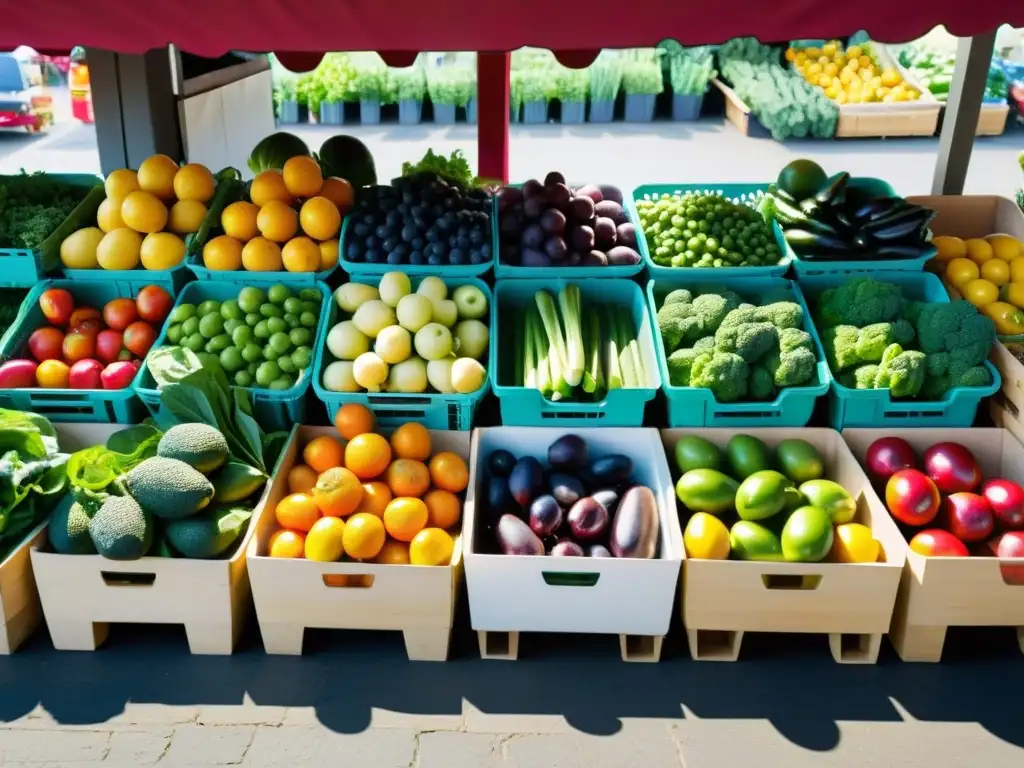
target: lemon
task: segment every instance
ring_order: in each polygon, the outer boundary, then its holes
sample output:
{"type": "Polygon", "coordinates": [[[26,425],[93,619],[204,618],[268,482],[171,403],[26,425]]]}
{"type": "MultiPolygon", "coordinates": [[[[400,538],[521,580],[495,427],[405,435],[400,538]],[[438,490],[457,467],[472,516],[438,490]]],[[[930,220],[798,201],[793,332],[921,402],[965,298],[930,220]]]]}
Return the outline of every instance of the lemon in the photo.
{"type": "Polygon", "coordinates": [[[454,543],[450,535],[442,529],[436,528],[424,528],[415,535],[409,545],[409,560],[412,565],[441,566],[449,565],[454,551],[454,543]]]}
{"type": "Polygon", "coordinates": [[[249,241],[259,233],[257,225],[257,218],[260,208],[255,204],[244,201],[237,201],[224,208],[221,215],[221,225],[225,233],[243,242],[249,241]]]}
{"type": "Polygon", "coordinates": [[[257,219],[257,225],[260,232],[265,238],[281,243],[286,242],[294,236],[298,229],[298,213],[282,201],[272,201],[261,207],[257,219]]]}
{"type": "Polygon", "coordinates": [[[300,198],[310,198],[319,194],[323,181],[322,172],[316,160],[308,156],[295,156],[286,161],[282,170],[283,180],[288,191],[292,196],[300,198]]]}
{"type": "Polygon", "coordinates": [[[972,238],[965,241],[968,258],[979,265],[995,257],[992,245],[980,238],[972,238]]]}
{"type": "Polygon", "coordinates": [[[357,513],[348,518],[343,534],[344,552],[354,559],[361,560],[371,560],[377,556],[383,547],[386,540],[386,533],[382,519],[368,513],[357,513]]]}
{"type": "Polygon", "coordinates": [[[213,197],[215,190],[215,180],[209,169],[199,163],[189,163],[177,170],[173,178],[172,186],[174,194],[179,200],[192,200],[206,204],[213,197]]]}
{"type": "Polygon", "coordinates": [[[130,169],[118,169],[110,173],[106,178],[104,182],[104,186],[107,198],[122,199],[132,192],[140,188],[136,172],[130,169]]]}
{"type": "Polygon", "coordinates": [[[979,278],[968,282],[960,289],[965,299],[977,308],[981,308],[998,300],[999,296],[999,291],[996,285],[988,280],[979,278]]]}
{"type": "Polygon", "coordinates": [[[691,517],[685,529],[684,536],[684,547],[688,558],[697,559],[708,559],[723,560],[728,558],[730,553],[729,531],[723,522],[716,517],[708,513],[698,512],[691,517]]]}
{"type": "Polygon", "coordinates": [[[105,234],[101,229],[94,227],[88,227],[75,231],[60,244],[60,258],[65,267],[71,269],[93,269],[98,267],[97,254],[97,249],[105,234]]]}
{"type": "Polygon", "coordinates": [[[306,536],[304,548],[304,553],[307,560],[319,562],[334,562],[340,559],[344,553],[343,543],[344,539],[345,523],[340,517],[322,517],[313,524],[306,536]]]}
{"type": "Polygon", "coordinates": [[[277,244],[259,235],[246,243],[241,252],[241,259],[243,267],[249,271],[281,271],[283,267],[281,249],[277,244]]]}
{"type": "Polygon", "coordinates": [[[336,205],[326,198],[317,196],[309,199],[300,208],[300,225],[305,234],[316,240],[323,241],[336,237],[340,229],[341,223],[341,216],[336,205]]]}
{"type": "Polygon", "coordinates": [[[169,232],[149,233],[142,242],[140,254],[143,267],[148,270],[169,270],[181,264],[184,258],[186,249],[185,244],[179,236],[169,232]]]}
{"type": "Polygon", "coordinates": [[[978,265],[972,260],[965,258],[957,258],[949,262],[946,271],[946,278],[959,290],[967,283],[980,277],[980,271],[978,265]]]}
{"type": "Polygon", "coordinates": [[[967,258],[967,248],[963,240],[957,237],[947,236],[937,236],[932,239],[932,245],[937,248],[937,253],[935,259],[941,262],[948,262],[955,258],[967,258]]]}
{"type": "Polygon", "coordinates": [[[153,193],[146,191],[135,191],[128,194],[122,203],[120,213],[125,225],[138,232],[145,233],[151,233],[163,230],[167,222],[168,215],[167,208],[153,193]]]}
{"type": "Polygon", "coordinates": [[[315,272],[320,268],[321,256],[319,245],[309,238],[300,236],[291,239],[284,245],[281,251],[282,264],[287,272],[315,272]]]}
{"type": "Polygon", "coordinates": [[[837,561],[843,563],[872,563],[877,561],[881,550],[879,542],[874,539],[871,529],[863,524],[855,523],[846,523],[836,526],[833,553],[837,561]]]}
{"type": "Polygon", "coordinates": [[[1016,238],[1007,234],[993,234],[986,237],[985,241],[989,243],[992,247],[995,258],[1008,262],[1023,255],[1024,255],[1024,244],[1016,238]]]}
{"type": "Polygon", "coordinates": [[[334,269],[338,263],[339,257],[339,241],[335,239],[320,242],[319,246],[321,257],[319,271],[324,271],[334,269]]]}
{"type": "Polygon", "coordinates": [[[1010,268],[1011,282],[1018,283],[1024,283],[1024,256],[1020,256],[1010,262],[1010,268]]]}
{"type": "Polygon", "coordinates": [[[180,200],[171,207],[169,214],[168,227],[171,231],[182,235],[194,233],[199,230],[208,210],[203,203],[196,200],[180,200]]]}
{"type": "Polygon", "coordinates": [[[230,271],[239,270],[242,266],[242,244],[234,238],[228,235],[222,235],[206,241],[203,251],[203,264],[208,269],[218,271],[230,271]]]}
{"type": "Polygon", "coordinates": [[[1010,266],[1008,262],[997,258],[982,263],[980,273],[981,277],[993,283],[998,287],[1010,281],[1010,266]]]}
{"type": "Polygon", "coordinates": [[[268,203],[275,200],[290,204],[293,200],[293,197],[286,187],[281,171],[270,169],[262,172],[255,176],[250,186],[250,199],[257,207],[262,207],[268,203]]]}
{"type": "Polygon", "coordinates": [[[99,266],[108,270],[131,270],[136,268],[139,264],[142,241],[142,236],[132,228],[122,227],[104,235],[96,250],[96,256],[99,266]]]}
{"type": "Polygon", "coordinates": [[[169,201],[175,197],[174,179],[179,169],[174,160],[164,154],[156,154],[143,161],[137,173],[139,189],[152,193],[161,200],[169,201]]]}
{"type": "Polygon", "coordinates": [[[99,229],[106,233],[122,227],[126,226],[121,216],[120,210],[122,203],[122,199],[107,197],[99,205],[96,216],[99,229]]]}

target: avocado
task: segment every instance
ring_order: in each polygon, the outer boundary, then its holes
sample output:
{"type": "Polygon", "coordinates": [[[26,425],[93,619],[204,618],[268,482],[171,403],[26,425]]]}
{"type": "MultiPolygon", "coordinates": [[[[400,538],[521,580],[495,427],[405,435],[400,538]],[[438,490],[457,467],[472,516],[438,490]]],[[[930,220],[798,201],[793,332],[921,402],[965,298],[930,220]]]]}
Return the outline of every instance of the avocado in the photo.
{"type": "Polygon", "coordinates": [[[726,445],[726,455],[733,477],[741,481],[748,477],[756,472],[769,469],[773,467],[771,452],[767,445],[758,438],[745,434],[733,435],[726,445]]]}
{"type": "Polygon", "coordinates": [[[818,450],[807,441],[800,439],[787,439],[780,442],[776,448],[776,456],[779,468],[789,479],[798,484],[820,478],[824,475],[824,462],[818,450]]]}
{"type": "Polygon", "coordinates": [[[147,512],[163,519],[178,519],[190,516],[207,506],[213,497],[214,489],[209,480],[194,468],[179,460],[157,456],[145,460],[129,472],[125,479],[129,493],[147,512]]]}
{"type": "Polygon", "coordinates": [[[740,485],[736,493],[736,509],[740,519],[758,521],[765,520],[784,509],[790,496],[797,493],[790,480],[776,470],[762,470],[747,477],[740,485]]]}
{"type": "Polygon", "coordinates": [[[763,525],[752,521],[740,520],[733,525],[729,536],[731,551],[734,556],[742,560],[777,561],[783,561],[783,553],[779,536],[763,525]]]}
{"type": "Polygon", "coordinates": [[[188,558],[207,559],[219,556],[234,544],[245,532],[248,522],[252,515],[252,510],[246,508],[226,506],[208,510],[186,519],[169,521],[166,526],[164,533],[168,542],[173,549],[188,558]]]}
{"type": "Polygon", "coordinates": [[[96,554],[96,549],[89,534],[90,517],[85,507],[74,499],[71,495],[67,495],[57,506],[51,514],[48,530],[49,539],[54,551],[60,554],[96,554]]]}
{"type": "Polygon", "coordinates": [[[189,423],[172,426],[160,439],[157,450],[158,456],[182,461],[203,474],[208,474],[224,465],[229,456],[229,447],[223,434],[212,426],[202,423],[189,423]]]}
{"type": "Polygon", "coordinates": [[[675,446],[675,457],[678,469],[682,474],[694,469],[721,469],[722,461],[722,453],[718,446],[705,438],[693,435],[688,435],[679,439],[675,446]]]}
{"type": "Polygon", "coordinates": [[[778,176],[777,186],[797,201],[814,196],[824,185],[828,179],[827,173],[816,163],[808,159],[797,159],[785,166],[778,176]]]}
{"type": "Polygon", "coordinates": [[[152,544],[154,536],[154,525],[152,520],[132,497],[111,497],[105,501],[88,525],[89,534],[98,554],[113,560],[133,560],[141,558],[147,554],[152,544]]]}
{"type": "Polygon", "coordinates": [[[808,503],[824,510],[829,516],[834,524],[849,523],[855,518],[857,506],[856,502],[846,489],[834,481],[823,479],[815,479],[802,483],[799,488],[800,493],[807,499],[808,503]]]}
{"type": "Polygon", "coordinates": [[[689,509],[694,512],[707,512],[713,514],[719,514],[733,510],[738,484],[734,479],[717,470],[708,468],[691,469],[680,477],[676,485],[676,493],[679,500],[689,509]]]}
{"type": "Polygon", "coordinates": [[[787,561],[796,562],[817,562],[825,558],[831,549],[834,537],[832,521],[826,511],[816,506],[803,506],[791,513],[782,531],[781,538],[782,553],[787,561]]]}

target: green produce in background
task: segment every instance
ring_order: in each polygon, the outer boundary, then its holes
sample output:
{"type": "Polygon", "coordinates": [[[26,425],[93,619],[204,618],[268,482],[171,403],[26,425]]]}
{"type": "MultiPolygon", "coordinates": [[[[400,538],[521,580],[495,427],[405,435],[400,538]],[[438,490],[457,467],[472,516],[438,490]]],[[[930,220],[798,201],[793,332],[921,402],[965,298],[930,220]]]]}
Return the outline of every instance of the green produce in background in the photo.
{"type": "Polygon", "coordinates": [[[705,438],[693,435],[682,437],[676,444],[675,449],[676,464],[679,471],[685,473],[694,469],[720,469],[722,464],[722,451],[713,443],[705,438]]]}
{"type": "Polygon", "coordinates": [[[743,434],[738,434],[730,438],[726,445],[726,455],[733,475],[742,481],[756,472],[771,469],[773,464],[770,450],[764,442],[754,436],[743,434]]]}
{"type": "Polygon", "coordinates": [[[690,469],[682,475],[676,485],[676,493],[679,500],[691,510],[697,512],[705,512],[717,515],[734,510],[739,485],[734,479],[717,470],[709,468],[690,469]]]}

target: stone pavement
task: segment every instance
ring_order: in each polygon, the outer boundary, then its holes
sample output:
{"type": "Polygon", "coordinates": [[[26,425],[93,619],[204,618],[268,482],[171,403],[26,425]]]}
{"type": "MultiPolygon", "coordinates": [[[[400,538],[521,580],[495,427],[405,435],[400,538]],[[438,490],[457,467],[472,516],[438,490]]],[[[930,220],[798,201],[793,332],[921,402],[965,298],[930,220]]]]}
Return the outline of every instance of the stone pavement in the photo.
{"type": "Polygon", "coordinates": [[[901,664],[888,647],[879,666],[840,666],[831,661],[824,636],[747,636],[740,663],[689,662],[681,628],[674,626],[661,665],[622,664],[612,637],[524,636],[520,662],[480,661],[465,616],[460,616],[448,664],[407,662],[399,633],[308,632],[304,657],[267,657],[254,630],[231,658],[190,657],[181,627],[116,627],[107,646],[95,653],[55,653],[44,630],[16,655],[0,659],[0,766],[140,768],[231,765],[284,768],[732,768],[751,762],[759,768],[860,768],[897,765],[912,768],[1020,768],[1024,763],[1024,731],[1018,690],[1024,685],[1024,666],[1011,629],[951,631],[946,661],[938,666],[901,664]]]}

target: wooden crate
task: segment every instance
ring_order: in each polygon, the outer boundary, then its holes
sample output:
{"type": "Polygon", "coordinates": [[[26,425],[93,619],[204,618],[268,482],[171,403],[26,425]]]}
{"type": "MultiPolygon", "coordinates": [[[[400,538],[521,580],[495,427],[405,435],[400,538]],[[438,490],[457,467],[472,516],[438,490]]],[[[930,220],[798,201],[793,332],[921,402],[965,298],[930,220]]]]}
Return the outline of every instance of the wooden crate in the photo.
{"type": "Polygon", "coordinates": [[[665,448],[670,456],[679,437],[698,434],[723,448],[733,434],[752,434],[773,448],[783,439],[803,438],[818,449],[826,464],[827,476],[844,486],[858,500],[855,521],[870,526],[883,551],[878,562],[869,564],[760,562],[754,561],[684,559],[682,594],[683,617],[692,658],[696,660],[737,661],[744,632],[806,633],[827,635],[834,660],[841,663],[876,663],[882,638],[889,628],[907,545],[864,472],[837,431],[820,428],[767,428],[763,429],[670,429],[660,431],[665,448]]]}
{"type": "MultiPolygon", "coordinates": [[[[380,564],[353,562],[324,563],[297,559],[277,559],[266,556],[269,539],[278,527],[274,512],[279,501],[288,495],[287,474],[308,441],[319,435],[337,435],[335,428],[300,426],[293,430],[267,499],[267,514],[263,516],[249,545],[249,571],[259,625],[267,653],[301,655],[305,628],[395,630],[402,631],[409,660],[446,661],[459,585],[462,577],[461,538],[457,538],[452,563],[446,567],[380,564]]],[[[453,451],[468,461],[470,454],[470,432],[430,431],[434,451],[453,451]]]]}
{"type": "Polygon", "coordinates": [[[482,658],[516,660],[520,634],[530,632],[617,634],[623,661],[658,662],[664,637],[668,630],[680,571],[682,545],[668,465],[656,430],[639,428],[604,428],[579,431],[589,444],[591,459],[621,453],[633,459],[635,481],[651,488],[658,502],[660,527],[659,557],[651,559],[553,557],[492,554],[482,546],[486,471],[482,465],[493,450],[508,449],[517,457],[533,455],[543,462],[549,445],[572,429],[503,427],[473,430],[470,481],[464,516],[464,553],[472,629],[477,630],[482,658]]]}
{"type": "MultiPolygon", "coordinates": [[[[903,661],[936,662],[940,660],[947,628],[951,626],[1013,626],[1024,652],[1024,581],[1018,577],[1024,566],[1024,558],[968,557],[924,557],[908,549],[889,637],[903,661]]],[[[1024,484],[1024,448],[1007,429],[970,429],[925,429],[903,430],[898,433],[920,454],[933,444],[943,441],[956,441],[973,452],[985,477],[1002,477],[1024,484]]],[[[842,433],[857,459],[862,459],[871,443],[878,438],[892,434],[887,430],[853,429],[842,433]]]]}
{"type": "Polygon", "coordinates": [[[978,125],[976,131],[976,136],[995,136],[1002,135],[1005,131],[1007,121],[1009,113],[1009,106],[1006,102],[1001,104],[983,104],[979,116],[978,125]]]}
{"type": "Polygon", "coordinates": [[[712,83],[723,95],[725,103],[725,116],[727,120],[735,125],[743,135],[755,138],[770,138],[771,134],[752,113],[749,108],[735,92],[732,88],[716,77],[712,79],[712,83]]]}
{"type": "MultiPolygon", "coordinates": [[[[146,557],[133,561],[113,561],[98,555],[66,555],[50,552],[45,532],[33,542],[30,555],[45,619],[56,650],[95,650],[107,637],[109,623],[184,624],[190,649],[193,654],[231,654],[240,634],[251,600],[246,565],[246,545],[265,505],[269,489],[269,482],[254,511],[248,530],[230,559],[210,560],[146,557]]],[[[62,433],[73,432],[82,445],[100,444],[123,425],[61,424],[62,433]]]]}

